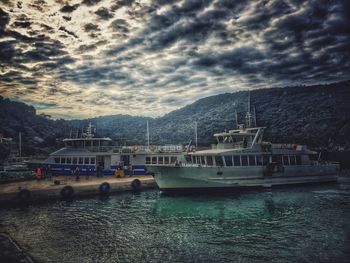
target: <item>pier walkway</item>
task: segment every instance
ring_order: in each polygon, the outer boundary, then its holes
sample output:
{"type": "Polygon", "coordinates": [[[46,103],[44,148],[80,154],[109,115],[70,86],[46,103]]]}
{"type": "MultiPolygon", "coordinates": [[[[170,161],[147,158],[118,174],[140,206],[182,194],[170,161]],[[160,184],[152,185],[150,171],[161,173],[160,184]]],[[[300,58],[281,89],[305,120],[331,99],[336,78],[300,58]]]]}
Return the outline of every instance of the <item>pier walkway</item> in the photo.
{"type": "Polygon", "coordinates": [[[150,188],[156,188],[157,186],[152,176],[138,176],[119,178],[108,176],[97,178],[96,176],[87,178],[85,176],[81,176],[79,180],[75,180],[75,177],[65,176],[55,177],[51,179],[26,181],[6,183],[0,184],[0,204],[4,204],[19,203],[37,201],[44,201],[50,199],[57,199],[61,198],[66,199],[71,199],[82,196],[93,195],[105,195],[110,193],[134,190],[140,190],[150,188]]]}

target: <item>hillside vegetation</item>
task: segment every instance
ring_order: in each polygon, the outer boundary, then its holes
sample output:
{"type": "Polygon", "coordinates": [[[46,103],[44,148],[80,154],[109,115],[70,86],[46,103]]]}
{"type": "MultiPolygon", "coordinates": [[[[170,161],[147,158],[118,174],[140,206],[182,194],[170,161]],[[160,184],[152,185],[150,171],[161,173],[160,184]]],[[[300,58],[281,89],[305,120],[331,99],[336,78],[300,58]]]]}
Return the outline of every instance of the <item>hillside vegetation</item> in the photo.
{"type": "MultiPolygon", "coordinates": [[[[91,121],[97,128],[97,134],[112,137],[119,145],[146,144],[146,122],[149,121],[151,144],[184,144],[194,139],[194,121],[198,122],[198,141],[201,146],[206,146],[213,142],[212,135],[217,132],[235,128],[235,111],[237,111],[240,123],[244,122],[244,116],[247,111],[248,97],[249,91],[241,91],[239,92],[222,94],[201,99],[192,104],[158,118],[152,118],[123,115],[104,116],[86,120],[51,120],[44,116],[37,115],[34,108],[25,104],[0,97],[0,133],[7,137],[12,137],[17,140],[19,132],[22,132],[24,150],[27,154],[41,152],[48,152],[61,146],[60,142],[62,138],[79,134],[82,128],[91,121]]],[[[325,85],[305,86],[263,89],[250,91],[251,104],[255,106],[257,119],[257,125],[266,127],[265,140],[280,142],[306,143],[311,146],[326,147],[332,150],[340,147],[349,149],[350,143],[350,81],[325,85]]]]}

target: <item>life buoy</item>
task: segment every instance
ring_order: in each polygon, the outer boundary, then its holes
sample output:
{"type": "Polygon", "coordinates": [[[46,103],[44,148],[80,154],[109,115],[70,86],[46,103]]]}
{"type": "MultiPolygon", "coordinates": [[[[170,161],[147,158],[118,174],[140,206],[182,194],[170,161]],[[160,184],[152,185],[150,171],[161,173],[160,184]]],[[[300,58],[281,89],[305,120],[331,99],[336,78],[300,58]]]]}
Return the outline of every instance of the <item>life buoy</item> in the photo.
{"type": "Polygon", "coordinates": [[[17,195],[19,201],[22,202],[28,202],[30,200],[31,194],[29,190],[27,189],[22,189],[22,191],[21,189],[17,195]]]}
{"type": "Polygon", "coordinates": [[[138,179],[134,179],[131,184],[132,189],[137,191],[141,190],[142,186],[141,181],[138,179]]]}
{"type": "Polygon", "coordinates": [[[104,182],[99,186],[99,190],[100,194],[104,195],[109,194],[110,190],[110,188],[111,188],[109,183],[108,182],[104,182]]]}
{"type": "Polygon", "coordinates": [[[62,198],[67,199],[71,198],[73,196],[74,192],[74,190],[72,186],[66,186],[63,188],[62,189],[60,193],[62,198]]]}

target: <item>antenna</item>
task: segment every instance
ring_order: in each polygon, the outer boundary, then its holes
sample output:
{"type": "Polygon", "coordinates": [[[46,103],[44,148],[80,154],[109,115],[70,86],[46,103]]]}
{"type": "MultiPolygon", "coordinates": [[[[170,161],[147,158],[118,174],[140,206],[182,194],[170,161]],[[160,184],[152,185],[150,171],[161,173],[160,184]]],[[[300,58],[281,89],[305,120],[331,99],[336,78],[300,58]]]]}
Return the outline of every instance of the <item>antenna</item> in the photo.
{"type": "Polygon", "coordinates": [[[147,152],[149,152],[150,145],[150,141],[149,128],[149,124],[147,120],[147,152]]]}

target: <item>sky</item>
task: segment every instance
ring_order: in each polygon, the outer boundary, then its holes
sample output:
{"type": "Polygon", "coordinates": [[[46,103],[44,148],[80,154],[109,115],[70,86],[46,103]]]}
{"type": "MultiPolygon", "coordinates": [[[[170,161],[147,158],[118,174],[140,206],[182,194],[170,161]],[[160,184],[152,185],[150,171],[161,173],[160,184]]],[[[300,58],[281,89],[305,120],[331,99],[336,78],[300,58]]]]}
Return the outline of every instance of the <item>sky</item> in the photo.
{"type": "Polygon", "coordinates": [[[54,118],[84,118],[104,115],[125,114],[157,117],[187,105],[201,98],[223,93],[251,89],[325,83],[350,79],[350,1],[322,0],[307,1],[299,0],[272,1],[264,0],[235,1],[231,0],[140,0],[34,0],[30,1],[0,0],[0,95],[15,100],[23,101],[36,107],[39,113],[49,114],[54,118]]]}

